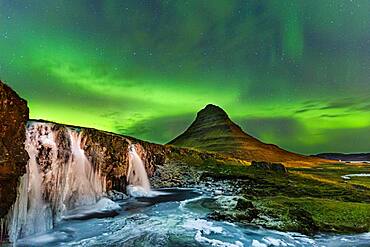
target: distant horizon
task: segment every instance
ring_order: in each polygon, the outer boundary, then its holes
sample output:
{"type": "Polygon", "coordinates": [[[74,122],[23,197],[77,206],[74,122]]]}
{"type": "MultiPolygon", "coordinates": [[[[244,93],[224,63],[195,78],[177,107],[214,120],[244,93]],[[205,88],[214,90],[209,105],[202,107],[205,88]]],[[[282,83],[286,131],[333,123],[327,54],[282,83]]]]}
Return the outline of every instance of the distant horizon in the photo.
{"type": "Polygon", "coordinates": [[[304,154],[327,152],[353,153],[370,151],[370,14],[370,1],[333,1],[260,1],[256,0],[240,1],[147,1],[139,0],[117,1],[75,1],[66,5],[63,1],[36,1],[0,1],[0,77],[29,102],[31,118],[47,119],[51,121],[95,128],[159,143],[167,142],[182,132],[194,120],[194,114],[208,103],[219,105],[228,113],[230,117],[248,133],[264,142],[272,143],[291,151],[304,154]]]}

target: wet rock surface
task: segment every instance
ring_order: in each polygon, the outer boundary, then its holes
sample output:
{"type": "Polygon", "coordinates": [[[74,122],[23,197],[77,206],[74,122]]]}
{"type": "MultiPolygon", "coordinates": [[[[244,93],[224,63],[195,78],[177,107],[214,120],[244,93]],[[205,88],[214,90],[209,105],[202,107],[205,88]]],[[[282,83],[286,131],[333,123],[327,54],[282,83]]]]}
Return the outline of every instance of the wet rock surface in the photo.
{"type": "Polygon", "coordinates": [[[128,197],[125,193],[114,190],[109,190],[111,191],[107,191],[106,196],[113,201],[121,200],[129,198],[128,197]]]}
{"type": "Polygon", "coordinates": [[[135,145],[138,154],[143,161],[147,173],[149,177],[154,176],[157,168],[165,163],[165,159],[166,151],[165,147],[157,144],[149,143],[132,138],[93,129],[82,129],[83,134],[86,139],[85,148],[84,146],[85,154],[88,156],[94,167],[99,168],[104,176],[106,176],[106,185],[108,190],[126,191],[127,181],[127,175],[129,163],[129,155],[128,151],[130,145],[135,145]]]}
{"type": "Polygon", "coordinates": [[[151,179],[151,184],[153,188],[174,187],[185,187],[183,188],[192,187],[196,187],[199,183],[201,174],[192,167],[184,163],[171,160],[167,160],[166,163],[159,164],[154,175],[151,179]]]}
{"type": "Polygon", "coordinates": [[[24,148],[24,144],[26,137],[25,133],[26,123],[28,119],[29,113],[26,101],[22,99],[9,87],[0,81],[0,219],[7,213],[9,208],[14,202],[16,198],[18,181],[20,176],[26,172],[26,165],[28,161],[28,155],[24,148]]]}
{"type": "Polygon", "coordinates": [[[234,222],[246,223],[250,223],[258,217],[258,211],[255,207],[251,201],[241,196],[217,196],[215,202],[220,208],[215,210],[207,216],[211,219],[218,220],[224,220],[234,222]]]}
{"type": "MultiPolygon", "coordinates": [[[[106,180],[106,191],[113,190],[125,192],[127,184],[127,175],[129,163],[129,146],[134,144],[138,154],[143,161],[144,165],[149,177],[154,176],[157,168],[165,163],[166,155],[166,147],[161,145],[145,142],[131,137],[119,135],[112,133],[95,129],[72,126],[54,123],[41,120],[31,122],[39,122],[51,124],[50,125],[58,146],[58,159],[68,161],[71,153],[70,141],[67,133],[69,129],[81,133],[83,139],[81,146],[95,170],[100,170],[101,174],[106,180]]],[[[42,171],[46,171],[52,163],[47,161],[53,156],[48,149],[39,151],[46,154],[38,162],[42,171]]]]}

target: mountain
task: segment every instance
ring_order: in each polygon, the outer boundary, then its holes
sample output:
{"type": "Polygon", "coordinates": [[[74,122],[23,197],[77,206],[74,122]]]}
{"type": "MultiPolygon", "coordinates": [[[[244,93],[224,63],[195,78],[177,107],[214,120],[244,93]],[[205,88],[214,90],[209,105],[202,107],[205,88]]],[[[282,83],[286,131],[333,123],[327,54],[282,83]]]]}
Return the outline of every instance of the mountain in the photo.
{"type": "Polygon", "coordinates": [[[318,158],[306,156],[287,151],[275,145],[264,143],[246,133],[236,124],[231,120],[223,109],[216,105],[208,104],[205,108],[198,112],[195,120],[184,133],[168,143],[169,144],[181,147],[194,148],[200,150],[211,151],[223,154],[227,156],[249,161],[255,160],[256,161],[281,162],[294,161],[302,161],[306,162],[318,161],[318,158]]]}
{"type": "Polygon", "coordinates": [[[337,153],[322,153],[314,155],[313,156],[331,160],[350,161],[370,161],[370,153],[355,153],[351,154],[337,153]]]}

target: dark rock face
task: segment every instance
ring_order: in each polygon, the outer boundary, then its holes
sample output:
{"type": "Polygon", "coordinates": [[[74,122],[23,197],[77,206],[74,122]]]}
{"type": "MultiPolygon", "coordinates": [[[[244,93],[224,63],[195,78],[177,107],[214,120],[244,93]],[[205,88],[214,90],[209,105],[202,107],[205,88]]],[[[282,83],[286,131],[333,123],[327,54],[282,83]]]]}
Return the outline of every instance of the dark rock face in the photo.
{"type": "Polygon", "coordinates": [[[91,162],[94,167],[100,169],[103,175],[107,177],[106,183],[107,189],[113,189],[119,191],[125,191],[126,185],[126,176],[129,162],[128,151],[129,144],[128,140],[120,136],[105,132],[99,131],[92,129],[83,129],[83,135],[86,139],[84,147],[85,153],[88,158],[91,162]]]}
{"type": "Polygon", "coordinates": [[[210,208],[213,212],[209,213],[207,217],[214,220],[219,220],[244,223],[250,223],[257,218],[259,213],[258,211],[251,201],[241,196],[219,196],[213,204],[212,208],[210,208]]]}
{"type": "Polygon", "coordinates": [[[106,176],[106,184],[107,190],[113,189],[119,191],[125,191],[127,178],[126,178],[129,162],[129,158],[128,151],[131,144],[135,145],[138,154],[142,159],[149,177],[154,175],[157,168],[165,163],[166,153],[166,148],[161,145],[146,142],[129,137],[122,136],[107,132],[86,128],[82,128],[84,139],[85,137],[85,143],[84,147],[85,153],[95,168],[99,168],[102,172],[102,175],[106,176]]]}
{"type": "Polygon", "coordinates": [[[19,177],[23,175],[26,171],[26,167],[28,160],[28,155],[24,148],[24,143],[26,138],[25,131],[27,120],[28,122],[29,113],[26,101],[22,99],[9,87],[0,81],[0,219],[7,213],[9,208],[14,202],[16,198],[19,177]]]}
{"type": "Polygon", "coordinates": [[[261,161],[263,162],[252,161],[250,168],[254,169],[258,169],[274,171],[278,172],[287,173],[288,171],[286,167],[283,164],[279,163],[275,163],[267,162],[261,161]]]}
{"type": "Polygon", "coordinates": [[[261,161],[277,162],[296,161],[314,161],[318,160],[317,158],[304,156],[284,150],[275,145],[264,143],[246,133],[235,123],[231,120],[223,109],[215,105],[209,104],[205,108],[198,112],[195,120],[194,121],[185,132],[170,142],[169,144],[181,147],[194,148],[204,151],[216,152],[230,157],[248,161],[256,160],[261,161]]]}

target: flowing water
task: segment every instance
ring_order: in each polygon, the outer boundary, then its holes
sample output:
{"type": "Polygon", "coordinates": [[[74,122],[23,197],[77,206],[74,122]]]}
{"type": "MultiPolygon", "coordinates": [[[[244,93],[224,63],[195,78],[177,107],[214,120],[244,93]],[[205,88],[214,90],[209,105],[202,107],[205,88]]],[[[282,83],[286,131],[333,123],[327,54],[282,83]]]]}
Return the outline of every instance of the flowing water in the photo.
{"type": "Polygon", "coordinates": [[[208,200],[209,196],[199,191],[187,189],[162,189],[157,196],[138,198],[132,198],[114,202],[119,207],[107,208],[104,215],[96,214],[89,217],[82,217],[69,220],[61,220],[54,229],[46,233],[18,240],[17,246],[208,246],[229,247],[252,246],[258,247],[279,246],[369,246],[370,234],[348,235],[321,235],[310,237],[296,233],[287,233],[269,230],[253,226],[243,226],[226,222],[213,221],[206,218],[208,210],[204,202],[208,200]],[[108,212],[116,212],[110,216],[108,212]]]}
{"type": "Polygon", "coordinates": [[[127,181],[129,185],[127,188],[128,195],[129,194],[133,196],[149,196],[151,192],[150,185],[150,183],[146,172],[145,167],[141,159],[137,153],[134,145],[130,145],[129,152],[129,165],[128,172],[127,181]]]}
{"type": "Polygon", "coordinates": [[[370,177],[370,173],[363,173],[359,174],[349,174],[341,176],[341,178],[348,180],[350,180],[352,176],[353,177],[370,177]]]}
{"type": "Polygon", "coordinates": [[[10,239],[14,245],[21,246],[207,246],[230,247],[252,246],[256,247],[283,246],[370,246],[370,233],[354,235],[321,235],[310,237],[296,233],[288,233],[269,230],[254,226],[246,226],[226,222],[209,220],[206,215],[211,212],[207,206],[212,200],[212,195],[202,190],[174,188],[151,190],[144,164],[137,153],[134,145],[130,146],[129,152],[128,191],[131,197],[115,201],[105,198],[105,177],[101,175],[99,168],[93,168],[83,150],[84,140],[77,129],[56,130],[54,124],[32,123],[28,126],[26,146],[30,158],[27,168],[27,173],[22,177],[18,192],[18,196],[7,218],[10,239]]]}

